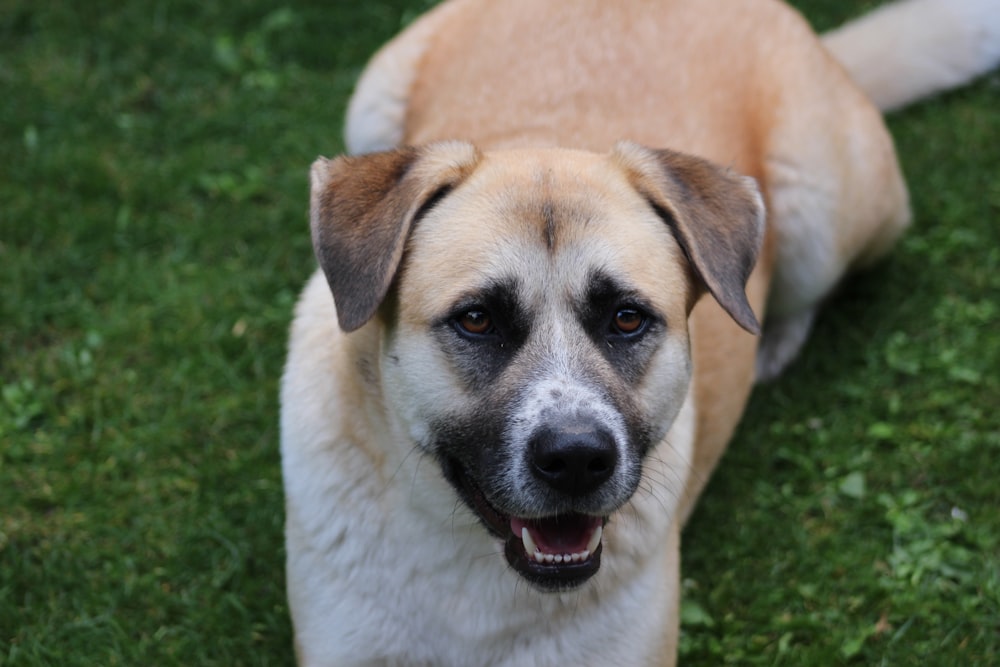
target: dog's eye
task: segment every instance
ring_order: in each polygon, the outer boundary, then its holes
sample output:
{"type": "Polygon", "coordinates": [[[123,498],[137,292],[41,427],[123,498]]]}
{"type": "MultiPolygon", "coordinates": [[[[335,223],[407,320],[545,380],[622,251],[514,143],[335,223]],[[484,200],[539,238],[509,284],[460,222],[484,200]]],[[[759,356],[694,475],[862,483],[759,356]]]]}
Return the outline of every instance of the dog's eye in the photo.
{"type": "Polygon", "coordinates": [[[464,333],[478,336],[485,335],[492,333],[494,328],[492,320],[489,314],[484,311],[476,310],[469,310],[458,316],[455,320],[455,325],[464,333]]]}
{"type": "Polygon", "coordinates": [[[639,310],[634,308],[623,308],[616,311],[612,320],[611,327],[612,333],[619,335],[632,336],[639,334],[645,329],[648,320],[645,314],[639,310]]]}

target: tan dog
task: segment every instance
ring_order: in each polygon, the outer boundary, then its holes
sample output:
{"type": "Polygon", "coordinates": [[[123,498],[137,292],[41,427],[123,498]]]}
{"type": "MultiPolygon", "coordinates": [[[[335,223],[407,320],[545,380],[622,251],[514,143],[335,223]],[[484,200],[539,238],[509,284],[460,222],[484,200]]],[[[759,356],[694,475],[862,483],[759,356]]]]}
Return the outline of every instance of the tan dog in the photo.
{"type": "MultiPolygon", "coordinates": [[[[317,161],[312,169],[312,230],[321,272],[311,279],[298,305],[282,392],[282,451],[287,504],[288,586],[299,660],[304,665],[665,665],[675,663],[678,620],[680,529],[736,426],[755,377],[775,375],[798,352],[818,304],[845,273],[884,254],[908,222],[907,194],[880,113],[795,12],[770,0],[573,1],[455,0],[433,10],[381,51],[365,71],[352,102],[346,135],[352,151],[384,153],[317,161]]],[[[847,27],[828,39],[838,54],[862,52],[902,24],[913,44],[878,59],[897,105],[964,80],[995,62],[1000,21],[983,0],[916,0],[847,27]],[[971,51],[946,78],[917,62],[937,45],[939,59],[971,51]]],[[[888,91],[875,74],[869,89],[888,91]]]]}

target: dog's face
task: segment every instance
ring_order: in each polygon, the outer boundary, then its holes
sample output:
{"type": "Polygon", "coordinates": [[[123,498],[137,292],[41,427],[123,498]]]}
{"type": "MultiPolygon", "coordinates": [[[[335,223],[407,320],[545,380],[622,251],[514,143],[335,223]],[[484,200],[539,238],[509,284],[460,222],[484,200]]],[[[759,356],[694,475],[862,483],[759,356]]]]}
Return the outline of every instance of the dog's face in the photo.
{"type": "Polygon", "coordinates": [[[761,202],[747,180],[686,157],[623,145],[610,155],[554,150],[481,154],[467,144],[451,144],[316,164],[314,170],[313,222],[317,253],[333,290],[342,327],[349,331],[372,319],[385,330],[380,375],[386,406],[407,432],[406,448],[415,446],[432,455],[457,493],[488,530],[505,542],[505,558],[518,573],[544,590],[580,585],[599,569],[603,526],[608,517],[628,502],[642,480],[643,460],[668,431],[684,400],[692,374],[686,317],[706,286],[748,329],[756,326],[742,293],[760,241],[761,202]]]}

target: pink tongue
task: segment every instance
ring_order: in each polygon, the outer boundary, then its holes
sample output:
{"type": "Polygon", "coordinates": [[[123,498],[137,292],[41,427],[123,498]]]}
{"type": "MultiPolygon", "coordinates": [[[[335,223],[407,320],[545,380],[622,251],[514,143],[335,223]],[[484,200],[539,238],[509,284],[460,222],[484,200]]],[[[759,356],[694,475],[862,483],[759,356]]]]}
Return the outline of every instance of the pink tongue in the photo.
{"type": "Polygon", "coordinates": [[[540,519],[521,519],[513,516],[510,521],[510,526],[514,535],[520,537],[522,527],[526,527],[540,552],[548,554],[561,554],[578,553],[585,550],[594,532],[602,522],[601,518],[578,514],[570,514],[555,517],[540,519]]]}

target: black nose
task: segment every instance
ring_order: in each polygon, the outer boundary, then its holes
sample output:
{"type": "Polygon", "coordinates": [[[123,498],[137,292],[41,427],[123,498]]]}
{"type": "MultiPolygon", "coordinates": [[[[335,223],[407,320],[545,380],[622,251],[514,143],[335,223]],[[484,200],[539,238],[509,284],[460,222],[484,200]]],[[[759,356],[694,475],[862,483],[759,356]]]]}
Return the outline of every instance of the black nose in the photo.
{"type": "Polygon", "coordinates": [[[567,495],[580,496],[592,492],[611,477],[617,463],[618,455],[613,436],[608,431],[591,424],[573,424],[556,428],[547,427],[538,431],[530,442],[530,460],[534,474],[554,489],[567,495]]]}

